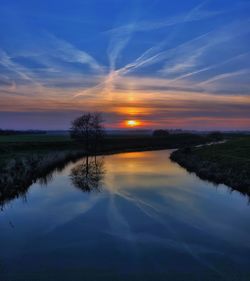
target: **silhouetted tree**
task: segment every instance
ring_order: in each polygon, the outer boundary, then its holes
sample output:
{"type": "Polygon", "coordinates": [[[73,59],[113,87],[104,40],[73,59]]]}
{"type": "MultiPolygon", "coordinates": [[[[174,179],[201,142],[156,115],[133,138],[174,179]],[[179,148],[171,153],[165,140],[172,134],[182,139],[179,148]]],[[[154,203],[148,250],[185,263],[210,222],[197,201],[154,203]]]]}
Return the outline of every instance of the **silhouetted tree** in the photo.
{"type": "Polygon", "coordinates": [[[84,161],[72,169],[71,172],[70,176],[72,184],[76,187],[80,189],[85,192],[98,191],[100,190],[101,185],[104,175],[104,165],[103,158],[99,159],[95,157],[91,157],[91,158],[87,156],[84,161]]]}
{"type": "Polygon", "coordinates": [[[98,146],[100,146],[104,137],[105,133],[103,123],[104,121],[101,114],[99,113],[94,113],[93,115],[92,113],[92,118],[93,136],[93,142],[95,151],[97,150],[98,146]]]}
{"type": "Polygon", "coordinates": [[[101,141],[104,135],[103,119],[100,113],[86,113],[72,121],[71,131],[71,137],[76,140],[80,141],[84,141],[86,149],[89,150],[91,147],[96,149],[98,145],[101,141]]]}

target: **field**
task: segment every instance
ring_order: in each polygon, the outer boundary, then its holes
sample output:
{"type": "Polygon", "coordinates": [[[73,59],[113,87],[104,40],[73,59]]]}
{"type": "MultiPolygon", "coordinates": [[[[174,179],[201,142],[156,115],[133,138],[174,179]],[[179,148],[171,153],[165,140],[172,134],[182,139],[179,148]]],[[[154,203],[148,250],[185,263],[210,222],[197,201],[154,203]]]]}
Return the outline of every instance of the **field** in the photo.
{"type": "Polygon", "coordinates": [[[196,153],[203,159],[205,159],[209,161],[216,161],[217,163],[221,163],[221,165],[226,165],[229,163],[235,163],[235,165],[238,165],[242,163],[244,164],[249,162],[249,166],[250,164],[250,137],[242,137],[240,138],[234,139],[222,144],[217,145],[205,146],[201,148],[195,150],[195,154],[196,153]]]}
{"type": "Polygon", "coordinates": [[[24,135],[6,135],[0,136],[0,144],[3,143],[15,143],[20,142],[18,143],[31,142],[65,142],[71,141],[70,136],[68,135],[56,135],[38,134],[26,134],[24,135]]]}
{"type": "MultiPolygon", "coordinates": [[[[84,142],[77,142],[73,140],[67,135],[33,134],[27,135],[14,135],[0,136],[0,171],[7,166],[12,165],[10,161],[21,159],[43,159],[56,154],[67,154],[67,159],[70,158],[70,154],[74,155],[77,154],[87,154],[87,152],[84,146],[84,142]]],[[[126,135],[106,135],[96,151],[88,151],[88,154],[97,153],[98,154],[106,154],[119,152],[149,150],[169,148],[177,148],[189,145],[195,145],[208,142],[210,138],[190,134],[170,135],[166,137],[155,137],[148,135],[126,135]]]]}
{"type": "Polygon", "coordinates": [[[195,173],[202,178],[210,180],[216,183],[223,183],[246,194],[250,195],[250,136],[241,137],[233,138],[222,144],[218,144],[200,147],[199,148],[181,149],[175,152],[171,155],[171,159],[175,161],[188,170],[195,173]]]}

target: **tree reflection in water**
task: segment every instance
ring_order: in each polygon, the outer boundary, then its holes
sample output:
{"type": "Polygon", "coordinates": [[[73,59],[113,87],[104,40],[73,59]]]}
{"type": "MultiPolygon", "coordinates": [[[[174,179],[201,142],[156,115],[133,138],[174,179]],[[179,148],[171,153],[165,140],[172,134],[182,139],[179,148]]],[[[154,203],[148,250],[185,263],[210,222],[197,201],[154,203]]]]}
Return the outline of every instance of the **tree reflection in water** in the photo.
{"type": "Polygon", "coordinates": [[[97,156],[91,157],[87,156],[83,162],[72,168],[70,175],[70,178],[73,185],[78,188],[85,192],[98,191],[100,191],[103,179],[105,174],[104,165],[104,158],[96,157],[97,156]]]}

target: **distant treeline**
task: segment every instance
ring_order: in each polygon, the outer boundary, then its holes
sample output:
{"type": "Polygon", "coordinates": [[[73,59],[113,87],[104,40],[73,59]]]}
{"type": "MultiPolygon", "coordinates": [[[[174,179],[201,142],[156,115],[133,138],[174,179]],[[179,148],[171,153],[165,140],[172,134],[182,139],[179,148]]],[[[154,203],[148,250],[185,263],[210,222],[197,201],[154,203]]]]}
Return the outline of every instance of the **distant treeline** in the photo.
{"type": "Polygon", "coordinates": [[[8,130],[0,129],[0,135],[17,135],[32,134],[44,134],[48,133],[46,131],[38,130],[21,130],[23,131],[15,130],[8,130]]]}
{"type": "Polygon", "coordinates": [[[168,130],[162,129],[156,129],[158,130],[154,130],[152,134],[155,137],[167,137],[171,135],[175,135],[182,136],[180,135],[186,136],[203,135],[212,140],[210,141],[218,141],[222,140],[225,136],[222,132],[218,131],[208,132],[205,134],[204,133],[202,134],[201,133],[197,134],[197,133],[195,134],[190,132],[186,132],[181,130],[179,130],[177,134],[177,129],[174,134],[172,130],[172,132],[168,130]]]}

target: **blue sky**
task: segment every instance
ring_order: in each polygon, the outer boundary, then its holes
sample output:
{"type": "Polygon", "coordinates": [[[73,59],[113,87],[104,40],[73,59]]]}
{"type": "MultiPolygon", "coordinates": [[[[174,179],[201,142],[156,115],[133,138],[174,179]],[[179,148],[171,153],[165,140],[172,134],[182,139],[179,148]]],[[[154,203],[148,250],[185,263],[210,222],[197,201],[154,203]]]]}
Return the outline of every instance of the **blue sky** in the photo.
{"type": "Polygon", "coordinates": [[[0,19],[1,28],[0,33],[0,128],[27,129],[66,129],[70,124],[71,119],[86,111],[103,111],[108,127],[119,128],[124,127],[124,121],[131,119],[139,120],[142,127],[149,128],[159,127],[195,129],[250,129],[250,1],[214,0],[209,1],[180,0],[174,1],[160,0],[156,1],[140,0],[97,0],[79,1],[1,0],[0,19]]]}

